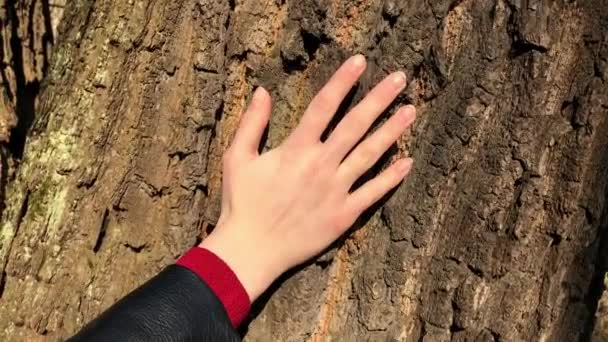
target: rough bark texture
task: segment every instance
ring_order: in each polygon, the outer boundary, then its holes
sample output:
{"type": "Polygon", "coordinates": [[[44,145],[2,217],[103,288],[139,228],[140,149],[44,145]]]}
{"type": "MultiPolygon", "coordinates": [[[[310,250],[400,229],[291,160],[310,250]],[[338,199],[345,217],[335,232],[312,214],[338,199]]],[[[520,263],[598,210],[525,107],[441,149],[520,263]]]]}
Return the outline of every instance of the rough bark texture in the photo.
{"type": "Polygon", "coordinates": [[[56,26],[61,17],[64,0],[4,0],[0,5],[0,129],[0,143],[7,144],[10,140],[11,130],[15,131],[16,138],[11,143],[10,149],[20,156],[23,149],[26,132],[33,118],[35,99],[39,89],[40,83],[47,70],[54,40],[56,26]]]}
{"type": "Polygon", "coordinates": [[[34,116],[36,100],[40,87],[40,83],[47,71],[57,25],[61,18],[64,0],[8,0],[0,2],[0,216],[3,208],[5,185],[13,179],[15,167],[23,152],[27,131],[31,124],[34,116]],[[15,137],[11,140],[11,133],[15,137]]]}
{"type": "Polygon", "coordinates": [[[603,286],[608,196],[608,1],[488,0],[395,1],[371,0],[276,1],[272,0],[153,0],[139,1],[81,0],[68,3],[60,29],[59,40],[15,181],[8,185],[5,208],[0,225],[0,340],[55,340],[63,338],[199,241],[219,218],[220,157],[233,134],[251,89],[260,83],[272,92],[275,104],[265,149],[278,145],[296,124],[304,107],[343,59],[357,51],[366,54],[369,67],[346,105],[356,103],[374,83],[392,70],[405,69],[412,83],[396,104],[415,103],[420,115],[412,131],[387,154],[384,162],[407,153],[418,161],[410,178],[355,225],[351,234],[322,257],[283,278],[256,307],[244,332],[247,341],[570,341],[602,337],[606,309],[600,303],[594,332],[593,322],[603,286]]]}

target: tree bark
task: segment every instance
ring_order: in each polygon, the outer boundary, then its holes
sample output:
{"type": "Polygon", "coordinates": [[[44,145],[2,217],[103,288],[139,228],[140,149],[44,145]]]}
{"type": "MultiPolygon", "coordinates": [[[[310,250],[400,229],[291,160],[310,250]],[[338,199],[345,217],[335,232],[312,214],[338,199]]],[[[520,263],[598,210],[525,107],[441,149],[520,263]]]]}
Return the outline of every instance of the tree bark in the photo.
{"type": "Polygon", "coordinates": [[[57,23],[61,18],[64,0],[24,0],[10,1],[0,2],[0,216],[4,207],[4,191],[7,184],[13,179],[16,166],[22,155],[27,131],[32,123],[35,111],[36,99],[39,91],[40,83],[47,71],[56,32],[57,23]]]}
{"type": "Polygon", "coordinates": [[[33,118],[35,100],[39,87],[48,67],[57,24],[61,17],[64,0],[7,0],[0,3],[0,143],[6,144],[11,143],[8,147],[19,158],[23,149],[26,132],[33,118]],[[15,131],[16,139],[10,140],[11,131],[15,131]]]}
{"type": "Polygon", "coordinates": [[[368,68],[342,109],[341,115],[389,71],[404,69],[411,83],[395,104],[415,103],[420,117],[407,137],[400,140],[368,177],[396,157],[409,153],[416,161],[412,176],[358,221],[350,232],[323,256],[284,276],[256,305],[244,332],[247,341],[570,341],[603,337],[601,294],[606,263],[608,176],[608,1],[602,0],[579,2],[539,0],[446,0],[430,1],[354,0],[277,1],[265,0],[144,0],[140,1],[80,0],[67,3],[58,41],[14,182],[9,183],[0,228],[0,340],[61,340],[206,236],[220,215],[220,157],[230,141],[253,86],[262,85],[273,93],[274,109],[264,149],[276,147],[292,130],[309,101],[346,57],[359,51],[368,57],[368,68]],[[598,305],[598,325],[592,326],[598,305]]]}

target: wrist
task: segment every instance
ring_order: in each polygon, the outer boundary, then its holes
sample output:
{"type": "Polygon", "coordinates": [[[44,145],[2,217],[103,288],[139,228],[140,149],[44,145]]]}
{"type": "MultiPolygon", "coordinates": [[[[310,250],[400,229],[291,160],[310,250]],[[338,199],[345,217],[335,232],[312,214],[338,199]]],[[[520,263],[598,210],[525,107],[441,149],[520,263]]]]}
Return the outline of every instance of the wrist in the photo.
{"type": "Polygon", "coordinates": [[[261,243],[252,237],[243,234],[244,229],[239,229],[240,225],[226,222],[217,226],[214,230],[199,246],[208,250],[215,254],[225,262],[233,271],[247,293],[251,302],[255,301],[272,283],[276,279],[284,272],[283,267],[280,266],[277,259],[272,257],[272,248],[261,243]]]}
{"type": "Polygon", "coordinates": [[[223,305],[234,327],[238,327],[239,325],[248,314],[251,306],[249,296],[236,275],[228,265],[217,255],[205,248],[194,247],[190,249],[176,261],[177,265],[184,267],[195,273],[213,292],[223,305]]]}

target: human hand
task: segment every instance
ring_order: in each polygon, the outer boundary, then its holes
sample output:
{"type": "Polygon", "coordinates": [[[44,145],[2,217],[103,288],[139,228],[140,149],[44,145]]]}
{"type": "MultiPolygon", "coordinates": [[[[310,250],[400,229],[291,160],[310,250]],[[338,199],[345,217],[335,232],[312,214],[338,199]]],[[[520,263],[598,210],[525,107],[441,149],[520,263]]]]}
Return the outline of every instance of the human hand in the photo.
{"type": "Polygon", "coordinates": [[[319,253],[345,232],[365,210],[398,184],[411,170],[412,158],[401,159],[351,193],[352,184],[371,167],[415,119],[415,108],[411,106],[402,107],[377,130],[349,153],[377,118],[405,87],[406,81],[404,72],[396,72],[388,76],[371,90],[341,121],[324,143],[319,139],[342,101],[365,69],[366,63],[362,54],[347,59],[310,103],[299,124],[281,145],[260,155],[258,149],[263,132],[268,122],[271,110],[271,97],[262,87],[257,88],[248,107],[244,113],[232,144],[224,154],[221,214],[216,229],[199,245],[218,255],[232,268],[253,302],[283,272],[319,253]]]}

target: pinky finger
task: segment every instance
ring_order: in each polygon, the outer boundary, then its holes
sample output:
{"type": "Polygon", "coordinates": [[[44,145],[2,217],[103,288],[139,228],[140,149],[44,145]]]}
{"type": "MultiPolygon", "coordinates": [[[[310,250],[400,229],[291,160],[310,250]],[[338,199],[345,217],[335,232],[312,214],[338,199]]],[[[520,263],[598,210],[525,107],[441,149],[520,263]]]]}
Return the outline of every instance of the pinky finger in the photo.
{"type": "Polygon", "coordinates": [[[375,177],[367,182],[348,196],[346,206],[348,211],[359,215],[364,211],[371,206],[397,185],[410,171],[414,160],[410,158],[405,158],[399,160],[375,177]]]}

